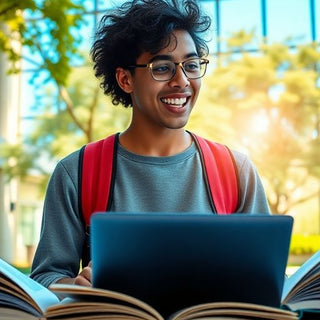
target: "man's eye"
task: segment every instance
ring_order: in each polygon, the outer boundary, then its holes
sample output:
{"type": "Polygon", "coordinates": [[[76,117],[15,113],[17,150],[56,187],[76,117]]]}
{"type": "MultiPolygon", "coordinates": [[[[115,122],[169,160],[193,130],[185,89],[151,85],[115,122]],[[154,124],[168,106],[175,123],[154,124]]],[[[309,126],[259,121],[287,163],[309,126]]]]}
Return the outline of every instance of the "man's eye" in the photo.
{"type": "Polygon", "coordinates": [[[171,68],[169,64],[163,63],[165,64],[157,64],[152,66],[152,72],[159,74],[171,72],[172,66],[171,68]]]}
{"type": "Polygon", "coordinates": [[[198,62],[189,62],[185,64],[184,67],[186,71],[198,71],[200,68],[200,66],[198,62]]]}

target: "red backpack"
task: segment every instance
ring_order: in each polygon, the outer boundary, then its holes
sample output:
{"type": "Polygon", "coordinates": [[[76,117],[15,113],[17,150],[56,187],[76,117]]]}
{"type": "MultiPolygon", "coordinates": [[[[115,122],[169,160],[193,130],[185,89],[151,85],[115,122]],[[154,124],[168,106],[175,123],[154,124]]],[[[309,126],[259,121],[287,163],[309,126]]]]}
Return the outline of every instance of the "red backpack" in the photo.
{"type": "MultiPolygon", "coordinates": [[[[116,167],[116,158],[119,134],[115,134],[101,140],[94,142],[88,144],[82,148],[80,153],[79,174],[79,204],[87,231],[86,249],[84,250],[83,263],[87,263],[89,260],[88,252],[89,242],[88,238],[89,234],[90,216],[95,212],[110,211],[113,195],[116,167]]],[[[210,200],[212,211],[221,214],[230,214],[236,211],[238,204],[238,185],[237,168],[230,150],[225,146],[202,138],[194,134],[192,134],[194,140],[199,150],[204,170],[203,170],[210,200]]]]}
{"type": "MultiPolygon", "coordinates": [[[[90,225],[90,217],[93,212],[109,211],[112,203],[116,163],[116,150],[118,142],[118,133],[101,140],[87,144],[81,151],[81,159],[80,170],[82,169],[80,176],[81,204],[83,217],[86,225],[90,225]]],[[[212,209],[219,214],[228,214],[236,211],[238,203],[238,183],[236,166],[232,154],[226,146],[216,143],[211,142],[196,135],[192,134],[200,152],[205,177],[209,192],[212,209]]]]}

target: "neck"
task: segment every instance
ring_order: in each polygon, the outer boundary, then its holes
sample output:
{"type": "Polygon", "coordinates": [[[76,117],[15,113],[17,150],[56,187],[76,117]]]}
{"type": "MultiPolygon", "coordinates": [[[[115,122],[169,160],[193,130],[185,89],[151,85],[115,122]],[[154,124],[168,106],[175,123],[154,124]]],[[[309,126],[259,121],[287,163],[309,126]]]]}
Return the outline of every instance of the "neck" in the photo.
{"type": "Polygon", "coordinates": [[[140,131],[139,128],[134,128],[130,127],[121,134],[119,140],[121,145],[128,150],[137,154],[148,156],[169,156],[177,154],[182,152],[190,146],[192,142],[192,138],[190,134],[183,129],[166,129],[161,132],[149,132],[140,131]]]}

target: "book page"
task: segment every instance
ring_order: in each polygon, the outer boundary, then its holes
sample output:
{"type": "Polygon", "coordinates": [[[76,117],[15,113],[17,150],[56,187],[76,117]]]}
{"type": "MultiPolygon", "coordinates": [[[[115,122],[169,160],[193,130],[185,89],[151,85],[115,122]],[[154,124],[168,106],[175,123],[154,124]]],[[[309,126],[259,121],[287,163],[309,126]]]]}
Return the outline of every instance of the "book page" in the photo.
{"type": "Polygon", "coordinates": [[[106,303],[103,301],[99,301],[99,297],[97,299],[98,301],[88,301],[78,300],[70,298],[65,298],[67,299],[62,300],[60,304],[49,307],[45,315],[48,319],[58,317],[58,318],[63,317],[65,318],[81,316],[86,316],[90,319],[97,317],[114,317],[114,319],[118,319],[119,317],[140,319],[141,320],[155,320],[155,317],[149,313],[141,310],[141,309],[125,305],[112,303],[106,303]]]}
{"type": "MultiPolygon", "coordinates": [[[[320,250],[316,253],[310,258],[294,273],[288,278],[285,279],[282,295],[282,301],[285,305],[288,302],[286,298],[296,285],[306,277],[307,277],[309,272],[314,272],[314,269],[317,268],[319,269],[320,263],[320,250]]],[[[320,272],[320,270],[317,271],[320,272]]]]}
{"type": "Polygon", "coordinates": [[[149,305],[140,300],[125,294],[120,293],[108,290],[101,289],[89,287],[80,286],[76,285],[60,284],[52,284],[49,289],[55,293],[61,298],[71,298],[75,300],[79,300],[84,303],[89,302],[94,302],[98,301],[102,303],[109,303],[113,305],[117,304],[126,306],[137,309],[143,312],[148,313],[150,317],[156,320],[163,320],[163,317],[154,309],[149,305]]]}
{"type": "Polygon", "coordinates": [[[32,301],[34,301],[37,308],[39,312],[44,313],[49,306],[53,304],[59,303],[59,299],[56,295],[46,288],[21,272],[0,258],[0,277],[4,277],[9,280],[14,285],[20,288],[30,297],[32,301]]]}
{"type": "Polygon", "coordinates": [[[30,299],[26,300],[27,299],[21,299],[17,297],[5,292],[1,292],[2,287],[0,290],[0,307],[9,308],[10,308],[15,311],[21,310],[31,315],[35,316],[39,318],[43,315],[43,312],[39,310],[39,307],[35,306],[34,307],[35,303],[30,303],[30,299]]]}
{"type": "Polygon", "coordinates": [[[318,310],[319,314],[320,312],[320,308],[319,299],[315,300],[303,301],[297,301],[288,303],[288,307],[292,310],[301,311],[313,311],[318,310]]]}
{"type": "Polygon", "coordinates": [[[8,308],[4,308],[0,306],[0,320],[37,320],[40,318],[29,314],[23,311],[8,308]]]}
{"type": "Polygon", "coordinates": [[[260,305],[248,303],[234,302],[213,302],[199,305],[187,308],[181,311],[176,313],[170,320],[189,320],[203,318],[208,318],[225,317],[234,317],[234,319],[261,319],[284,320],[291,320],[298,319],[298,314],[287,310],[283,310],[279,308],[275,308],[267,306],[260,305]]]}

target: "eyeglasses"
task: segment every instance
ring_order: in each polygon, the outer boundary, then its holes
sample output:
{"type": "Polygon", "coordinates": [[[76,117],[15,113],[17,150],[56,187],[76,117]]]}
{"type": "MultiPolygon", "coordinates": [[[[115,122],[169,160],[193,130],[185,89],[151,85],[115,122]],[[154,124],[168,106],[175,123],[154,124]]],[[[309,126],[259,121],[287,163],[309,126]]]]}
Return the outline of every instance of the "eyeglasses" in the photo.
{"type": "Polygon", "coordinates": [[[191,58],[181,62],[175,62],[168,60],[156,60],[147,64],[140,64],[128,66],[128,68],[149,68],[151,74],[154,80],[159,81],[168,81],[172,79],[176,73],[177,66],[180,66],[182,68],[183,72],[188,79],[198,79],[204,76],[206,72],[207,65],[209,62],[209,60],[201,58],[191,58]]]}

